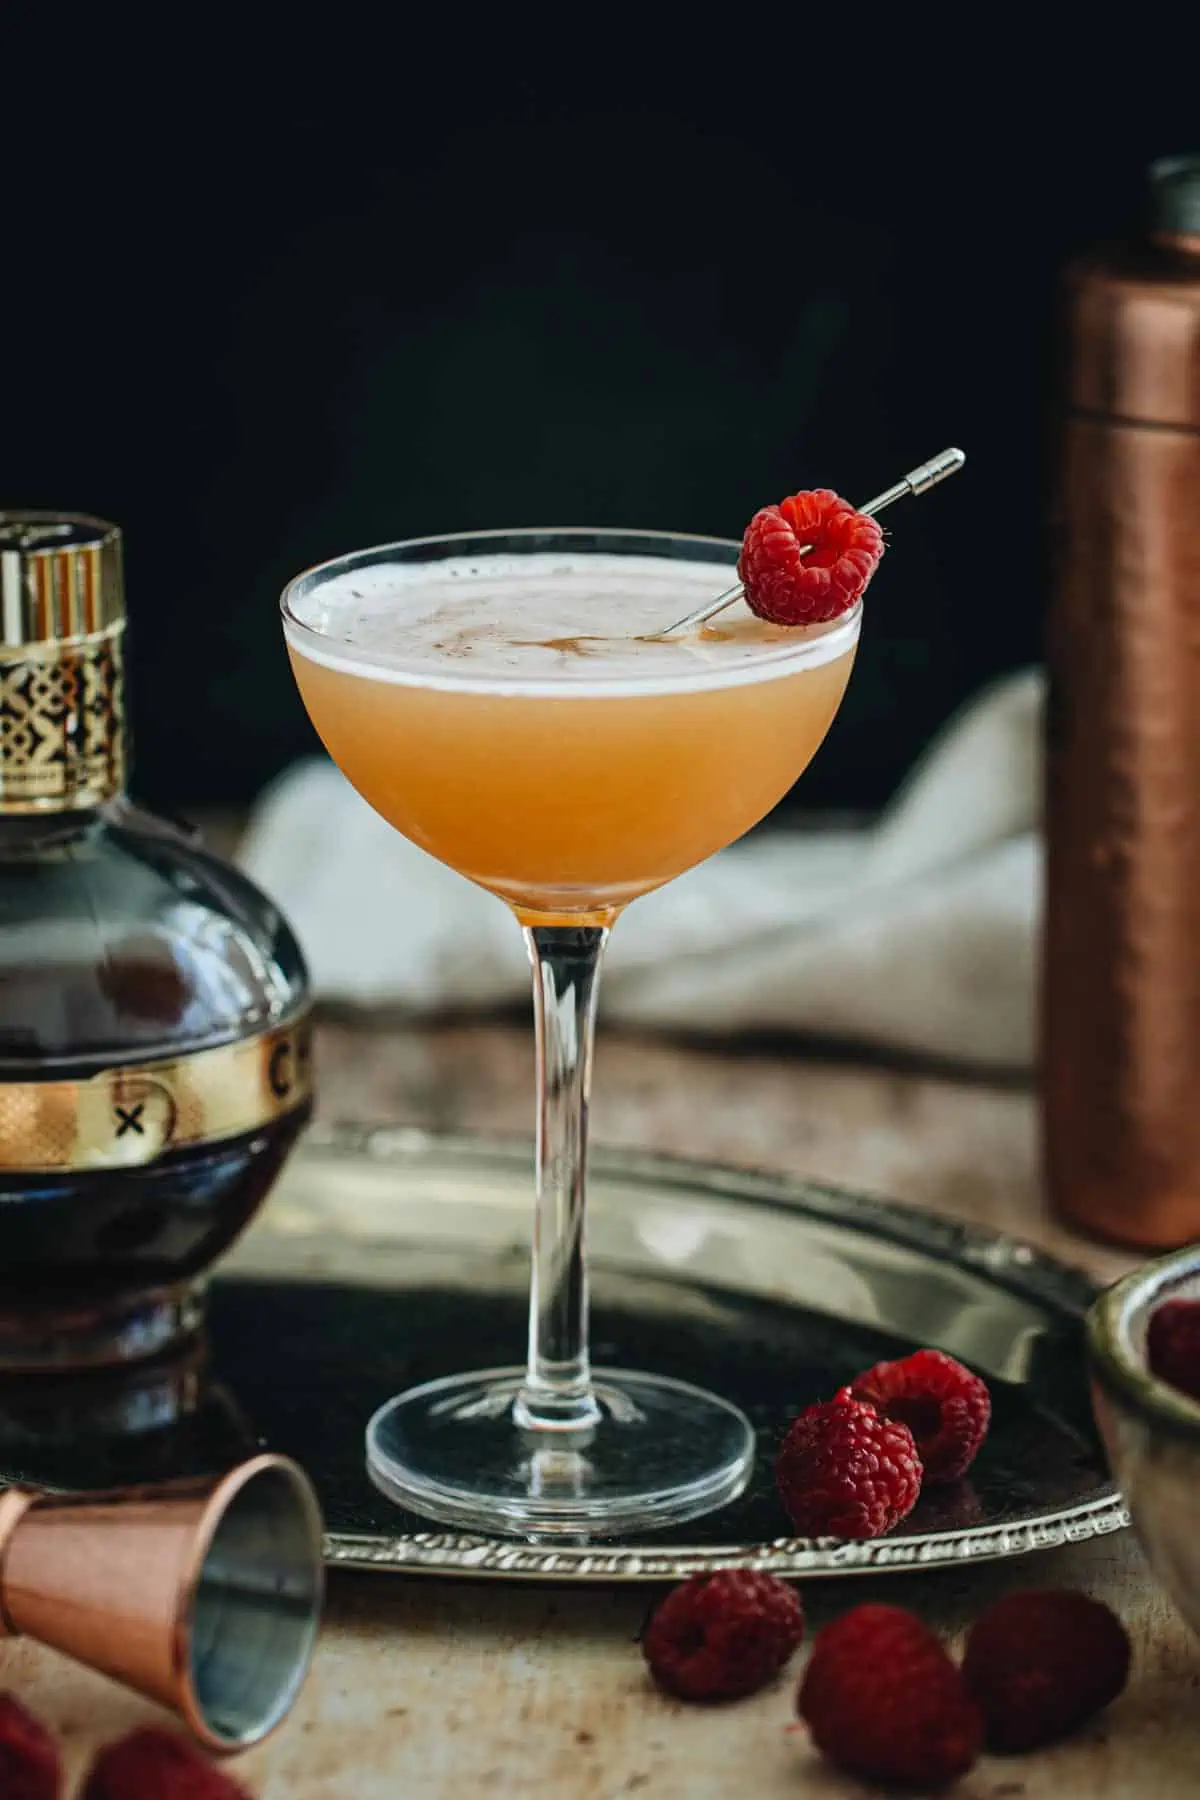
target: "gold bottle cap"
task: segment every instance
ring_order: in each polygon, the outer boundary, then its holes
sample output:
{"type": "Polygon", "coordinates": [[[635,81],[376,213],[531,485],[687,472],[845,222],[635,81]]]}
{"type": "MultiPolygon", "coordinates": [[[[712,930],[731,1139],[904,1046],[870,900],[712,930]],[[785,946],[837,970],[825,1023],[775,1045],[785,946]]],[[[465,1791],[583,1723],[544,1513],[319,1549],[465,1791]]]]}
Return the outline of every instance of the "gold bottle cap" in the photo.
{"type": "Polygon", "coordinates": [[[0,511],[0,644],[6,653],[13,648],[89,638],[122,625],[125,617],[120,529],[102,520],[81,515],[0,511]]]}
{"type": "Polygon", "coordinates": [[[125,757],[122,639],[125,617],[120,530],[102,520],[64,513],[0,511],[0,814],[27,814],[74,810],[92,806],[119,793],[124,785],[125,757]]]}

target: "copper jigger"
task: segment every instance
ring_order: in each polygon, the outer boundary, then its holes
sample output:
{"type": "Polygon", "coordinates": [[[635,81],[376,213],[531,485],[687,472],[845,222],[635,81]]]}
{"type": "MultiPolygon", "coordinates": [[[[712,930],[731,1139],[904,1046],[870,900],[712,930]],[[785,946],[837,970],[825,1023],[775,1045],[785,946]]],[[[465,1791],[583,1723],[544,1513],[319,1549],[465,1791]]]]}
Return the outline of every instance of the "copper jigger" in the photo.
{"type": "Polygon", "coordinates": [[[15,1487],[0,1495],[0,1636],[27,1635],[175,1710],[205,1747],[219,1753],[244,1749],[264,1738],[287,1714],[305,1678],[315,1645],[323,1595],[322,1520],[315,1494],[301,1468],[283,1457],[263,1453],[208,1484],[95,1499],[36,1495],[15,1487]]]}

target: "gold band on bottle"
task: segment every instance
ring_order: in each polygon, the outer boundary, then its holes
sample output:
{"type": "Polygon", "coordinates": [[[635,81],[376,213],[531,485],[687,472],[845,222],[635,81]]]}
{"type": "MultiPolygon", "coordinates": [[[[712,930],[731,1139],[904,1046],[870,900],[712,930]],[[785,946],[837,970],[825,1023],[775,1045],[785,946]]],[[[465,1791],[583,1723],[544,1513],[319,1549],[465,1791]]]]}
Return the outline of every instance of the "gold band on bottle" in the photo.
{"type": "Polygon", "coordinates": [[[0,1082],[0,1172],[42,1173],[143,1167],[168,1153],[253,1133],[311,1100],[311,1026],[308,1017],[241,1041],[173,1059],[109,1068],[86,1080],[0,1082]]]}
{"type": "Polygon", "coordinates": [[[96,805],[117,795],[124,788],[126,753],[122,627],[120,622],[89,638],[11,647],[0,644],[0,814],[26,814],[72,810],[96,805]]]}

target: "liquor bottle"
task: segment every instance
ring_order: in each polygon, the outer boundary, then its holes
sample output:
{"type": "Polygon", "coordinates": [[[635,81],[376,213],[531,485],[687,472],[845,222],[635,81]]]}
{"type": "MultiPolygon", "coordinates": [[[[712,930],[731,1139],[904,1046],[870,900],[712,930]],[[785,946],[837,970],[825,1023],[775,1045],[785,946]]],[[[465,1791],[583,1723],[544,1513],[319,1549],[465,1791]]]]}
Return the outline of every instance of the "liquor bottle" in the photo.
{"type": "Polygon", "coordinates": [[[163,1353],[195,1334],[203,1318],[202,1277],[259,1208],[308,1117],[311,1101],[307,973],[297,942],[276,907],[240,873],[205,850],[193,834],[138,807],[126,794],[127,743],[123,662],[125,615],[120,532],[104,521],[64,514],[0,512],[0,1370],[97,1367],[163,1353]]]}
{"type": "Polygon", "coordinates": [[[1151,220],[1143,240],[1086,258],[1070,274],[1067,306],[1069,403],[1062,436],[1059,562],[1048,637],[1047,914],[1043,967],[1043,1140],[1049,1199],[1059,1216],[1103,1237],[1134,1246],[1170,1247],[1200,1236],[1200,524],[1200,156],[1159,162],[1151,172],[1151,220]]]}

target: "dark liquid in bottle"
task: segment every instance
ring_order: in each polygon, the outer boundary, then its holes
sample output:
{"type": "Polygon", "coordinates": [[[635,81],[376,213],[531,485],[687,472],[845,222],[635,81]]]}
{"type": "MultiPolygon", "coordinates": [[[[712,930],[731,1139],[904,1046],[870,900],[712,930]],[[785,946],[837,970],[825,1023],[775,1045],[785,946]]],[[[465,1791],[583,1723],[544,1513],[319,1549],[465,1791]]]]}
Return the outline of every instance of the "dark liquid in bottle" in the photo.
{"type": "MultiPolygon", "coordinates": [[[[305,973],[296,942],[269,903],[236,870],[207,854],[192,838],[121,803],[82,821],[2,822],[0,849],[0,1367],[21,1362],[25,1318],[53,1361],[80,1319],[92,1319],[114,1302],[178,1288],[208,1268],[233,1242],[260,1206],[309,1116],[305,973]]],[[[136,1305],[119,1355],[152,1353],[170,1341],[161,1323],[141,1342],[136,1305]]]]}
{"type": "Polygon", "coordinates": [[[258,1209],[309,1116],[308,1103],[250,1134],[219,1143],[168,1152],[146,1167],[39,1174],[0,1174],[0,1310],[44,1305],[50,1300],[96,1300],[133,1289],[171,1286],[195,1276],[228,1248],[258,1209]]]}

